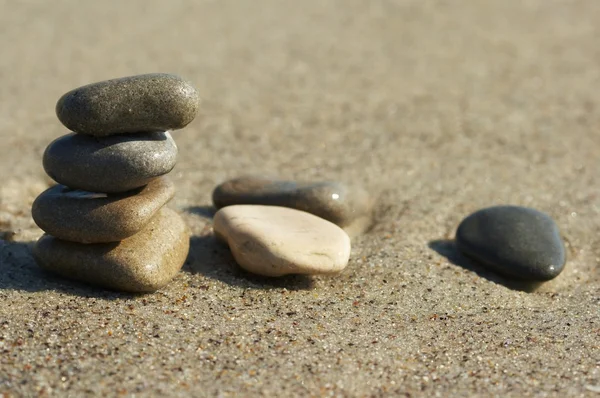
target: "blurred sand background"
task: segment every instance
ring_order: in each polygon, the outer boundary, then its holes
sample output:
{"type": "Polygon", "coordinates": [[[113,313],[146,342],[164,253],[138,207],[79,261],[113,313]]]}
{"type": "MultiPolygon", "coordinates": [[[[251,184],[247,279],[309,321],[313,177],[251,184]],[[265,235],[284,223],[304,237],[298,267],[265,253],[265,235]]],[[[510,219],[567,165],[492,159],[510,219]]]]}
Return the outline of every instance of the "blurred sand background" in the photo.
{"type": "Polygon", "coordinates": [[[0,335],[0,396],[258,396],[557,396],[600,396],[600,208],[598,164],[600,152],[600,1],[556,0],[452,1],[390,0],[40,1],[0,0],[0,335]],[[44,175],[40,158],[49,141],[67,132],[53,113],[56,101],[65,91],[95,81],[148,72],[176,73],[192,81],[203,96],[201,114],[187,129],[173,133],[181,152],[173,177],[179,191],[170,206],[182,213],[194,232],[189,262],[171,285],[156,294],[137,296],[112,293],[41,273],[32,259],[29,245],[42,234],[30,217],[31,201],[52,182],[44,175]],[[227,249],[210,238],[210,193],[224,179],[250,173],[266,173],[304,180],[329,179],[360,183],[377,196],[376,224],[369,233],[354,239],[349,267],[338,277],[263,279],[240,272],[227,249]],[[552,214],[562,230],[570,253],[566,270],[555,280],[534,289],[508,282],[458,255],[449,241],[463,215],[493,204],[520,204],[552,214]]]}

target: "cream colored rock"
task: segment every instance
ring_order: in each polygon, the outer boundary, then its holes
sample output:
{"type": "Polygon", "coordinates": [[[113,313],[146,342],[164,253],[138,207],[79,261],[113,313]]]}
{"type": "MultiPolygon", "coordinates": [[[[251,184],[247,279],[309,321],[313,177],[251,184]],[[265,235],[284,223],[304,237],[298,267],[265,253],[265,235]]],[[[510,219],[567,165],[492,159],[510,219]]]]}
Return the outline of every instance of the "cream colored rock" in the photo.
{"type": "Polygon", "coordinates": [[[351,246],[349,236],[338,226],[326,220],[305,212],[283,207],[255,205],[234,205],[223,208],[217,212],[214,218],[214,230],[217,237],[227,242],[238,264],[247,271],[266,276],[280,276],[288,274],[330,274],[342,271],[348,263],[351,246]]]}

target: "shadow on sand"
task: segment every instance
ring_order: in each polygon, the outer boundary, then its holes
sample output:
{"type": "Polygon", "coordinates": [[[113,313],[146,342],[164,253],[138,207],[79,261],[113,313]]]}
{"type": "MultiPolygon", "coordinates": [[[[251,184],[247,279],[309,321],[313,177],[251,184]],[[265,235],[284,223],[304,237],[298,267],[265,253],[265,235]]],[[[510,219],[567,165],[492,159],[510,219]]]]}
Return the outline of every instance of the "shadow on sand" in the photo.
{"type": "MultiPolygon", "coordinates": [[[[136,298],[144,294],[125,293],[108,290],[64,278],[43,270],[37,265],[32,252],[34,242],[16,242],[8,240],[0,239],[0,292],[7,290],[30,292],[53,291],[76,296],[111,300],[136,298]]],[[[243,271],[236,263],[227,245],[220,242],[211,233],[204,236],[192,236],[190,243],[190,251],[183,269],[195,274],[200,274],[223,282],[233,286],[256,289],[275,289],[304,290],[313,288],[313,281],[309,276],[297,275],[275,278],[260,277],[243,271]]],[[[214,208],[206,206],[192,209],[204,216],[211,217],[214,213],[214,208]]],[[[0,231],[0,237],[5,238],[10,236],[10,231],[0,231]]]]}
{"type": "Polygon", "coordinates": [[[208,219],[212,219],[214,216],[217,210],[214,206],[191,206],[184,209],[187,212],[198,215],[204,218],[208,219]]]}
{"type": "Polygon", "coordinates": [[[190,244],[190,253],[186,262],[186,268],[189,272],[201,274],[209,278],[215,279],[233,286],[255,289],[280,289],[285,288],[289,290],[308,290],[312,288],[314,284],[311,277],[304,275],[292,275],[275,278],[263,277],[252,274],[245,271],[238,266],[231,252],[226,244],[216,239],[212,233],[202,236],[192,236],[190,244]]]}
{"type": "Polygon", "coordinates": [[[428,247],[443,256],[447,258],[449,262],[475,273],[479,276],[495,283],[500,284],[510,289],[520,291],[529,292],[533,292],[543,284],[539,282],[531,282],[508,279],[493,272],[485,268],[461,253],[457,248],[454,240],[433,240],[428,243],[428,247]]]}
{"type": "Polygon", "coordinates": [[[35,261],[32,252],[34,242],[13,242],[0,240],[0,292],[4,290],[11,290],[29,292],[56,291],[61,293],[83,297],[105,299],[110,300],[134,298],[135,294],[115,292],[77,282],[57,276],[40,268],[35,261]]]}

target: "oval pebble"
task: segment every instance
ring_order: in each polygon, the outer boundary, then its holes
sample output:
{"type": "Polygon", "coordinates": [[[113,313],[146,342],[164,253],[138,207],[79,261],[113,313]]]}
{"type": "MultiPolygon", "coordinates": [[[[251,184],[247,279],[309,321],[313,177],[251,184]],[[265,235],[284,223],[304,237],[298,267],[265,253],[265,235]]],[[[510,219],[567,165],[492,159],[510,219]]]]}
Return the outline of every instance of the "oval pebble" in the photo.
{"type": "Polygon", "coordinates": [[[144,186],[153,180],[170,172],[175,166],[177,159],[178,149],[169,132],[155,132],[140,134],[128,134],[105,137],[94,137],[71,133],[54,140],[46,149],[43,158],[43,165],[47,174],[56,181],[71,188],[103,193],[113,193],[124,192],[144,186]]]}
{"type": "Polygon", "coordinates": [[[185,262],[189,249],[189,230],[182,218],[176,212],[164,207],[151,222],[140,232],[120,242],[114,243],[82,244],[61,240],[46,234],[39,239],[34,246],[33,253],[38,265],[44,269],[58,274],[64,277],[114,290],[139,293],[156,291],[173,279],[185,262]]]}
{"type": "Polygon", "coordinates": [[[32,216],[37,225],[48,234],[64,240],[83,243],[102,243],[119,241],[133,235],[143,229],[155,215],[167,202],[173,198],[175,191],[174,184],[166,177],[161,177],[143,188],[122,194],[115,194],[109,195],[69,189],[63,185],[57,185],[45,191],[37,197],[32,206],[32,216]]]}
{"type": "Polygon", "coordinates": [[[283,207],[252,205],[233,205],[221,209],[215,214],[213,226],[216,236],[227,242],[237,263],[243,268],[253,273],[266,276],[280,276],[288,274],[329,274],[341,272],[348,263],[351,248],[349,236],[335,224],[306,212],[283,207]]]}
{"type": "Polygon", "coordinates": [[[239,204],[267,205],[287,207],[305,211],[332,222],[343,228],[352,235],[362,232],[370,225],[371,219],[370,215],[372,204],[370,197],[367,192],[362,189],[337,182],[300,182],[280,180],[262,177],[245,176],[226,181],[215,188],[212,196],[215,207],[219,209],[228,206],[239,204]]]}
{"type": "Polygon", "coordinates": [[[78,133],[100,136],[123,133],[151,132],[181,129],[191,122],[196,116],[199,106],[199,94],[190,83],[175,75],[155,73],[102,81],[77,88],[63,95],[56,104],[56,113],[60,121],[69,129],[78,133]]]}
{"type": "Polygon", "coordinates": [[[483,265],[499,273],[512,278],[531,281],[545,281],[557,277],[564,268],[566,257],[564,246],[558,227],[548,215],[534,209],[516,206],[497,206],[480,210],[470,215],[461,222],[456,233],[456,243],[459,250],[483,265]]]}

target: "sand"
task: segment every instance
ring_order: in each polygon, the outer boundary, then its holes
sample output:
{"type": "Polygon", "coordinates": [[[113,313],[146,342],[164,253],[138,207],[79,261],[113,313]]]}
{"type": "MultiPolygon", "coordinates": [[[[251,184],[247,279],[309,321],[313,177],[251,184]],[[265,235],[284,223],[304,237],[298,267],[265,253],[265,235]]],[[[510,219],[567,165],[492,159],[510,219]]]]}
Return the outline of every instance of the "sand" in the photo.
{"type": "Polygon", "coordinates": [[[600,396],[600,217],[598,163],[600,152],[600,2],[550,0],[460,1],[267,0],[82,2],[0,1],[0,166],[0,396],[370,396],[574,396],[600,396]],[[193,231],[192,250],[184,270],[164,291],[142,296],[119,294],[89,287],[43,273],[32,260],[31,245],[42,233],[31,220],[30,207],[35,196],[51,184],[40,166],[43,149],[53,139],[67,132],[54,115],[55,102],[67,90],[98,80],[149,72],[176,73],[194,82],[202,96],[201,114],[187,129],[173,133],[181,154],[173,175],[178,192],[170,207],[181,212],[193,231]],[[240,272],[227,248],[212,239],[210,195],[216,183],[246,173],[266,173],[303,180],[330,179],[360,183],[377,197],[376,224],[367,234],[354,238],[350,265],[336,277],[289,277],[272,281],[240,272]],[[532,206],[551,215],[559,225],[570,250],[567,268],[558,278],[540,286],[515,285],[456,254],[451,239],[461,218],[478,208],[499,204],[532,206]]]}

